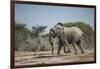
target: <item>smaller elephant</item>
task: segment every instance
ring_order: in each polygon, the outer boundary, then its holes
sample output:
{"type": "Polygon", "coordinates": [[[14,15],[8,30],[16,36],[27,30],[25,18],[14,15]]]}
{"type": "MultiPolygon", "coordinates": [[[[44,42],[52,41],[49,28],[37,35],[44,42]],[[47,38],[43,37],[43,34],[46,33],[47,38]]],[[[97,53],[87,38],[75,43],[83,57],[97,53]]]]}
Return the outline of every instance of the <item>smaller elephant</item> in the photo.
{"type": "Polygon", "coordinates": [[[59,44],[57,54],[59,55],[62,47],[64,47],[64,51],[65,53],[70,52],[69,45],[70,44],[72,44],[75,50],[74,54],[78,55],[77,54],[77,50],[75,46],[77,45],[77,47],[78,45],[82,53],[84,53],[84,51],[81,46],[82,46],[83,36],[84,33],[77,27],[76,26],[72,27],[68,27],[68,28],[63,26],[63,24],[61,23],[59,23],[56,25],[50,30],[49,35],[49,41],[52,47],[52,55],[54,50],[53,45],[53,38],[58,37],[59,41],[59,42],[58,46],[59,44]],[[67,46],[68,50],[69,51],[65,51],[65,44],[67,46]]]}

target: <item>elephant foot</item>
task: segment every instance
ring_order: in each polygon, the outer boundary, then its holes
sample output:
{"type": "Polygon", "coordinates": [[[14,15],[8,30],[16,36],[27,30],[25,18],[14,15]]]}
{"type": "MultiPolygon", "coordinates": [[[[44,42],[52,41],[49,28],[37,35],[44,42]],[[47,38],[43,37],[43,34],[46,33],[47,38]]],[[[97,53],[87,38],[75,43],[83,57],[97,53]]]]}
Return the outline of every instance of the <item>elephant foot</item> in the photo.
{"type": "Polygon", "coordinates": [[[63,52],[66,53],[70,53],[72,51],[65,51],[67,52],[63,52]]]}
{"type": "Polygon", "coordinates": [[[78,53],[76,52],[73,54],[78,55],[78,53]]]}
{"type": "Polygon", "coordinates": [[[38,54],[34,53],[34,57],[35,56],[38,54]]]}
{"type": "Polygon", "coordinates": [[[57,54],[57,56],[60,56],[60,54],[57,54]]]}
{"type": "Polygon", "coordinates": [[[60,56],[60,53],[57,53],[58,56],[60,56]]]}
{"type": "Polygon", "coordinates": [[[69,49],[68,51],[64,51],[64,53],[70,53],[71,51],[69,49]]]}
{"type": "Polygon", "coordinates": [[[34,53],[34,56],[37,56],[38,54],[39,53],[34,53]]]}
{"type": "Polygon", "coordinates": [[[72,51],[68,50],[68,54],[69,53],[72,51]]]}
{"type": "Polygon", "coordinates": [[[83,54],[85,52],[83,51],[80,53],[83,54]]]}
{"type": "Polygon", "coordinates": [[[53,55],[53,53],[50,54],[53,55]]]}

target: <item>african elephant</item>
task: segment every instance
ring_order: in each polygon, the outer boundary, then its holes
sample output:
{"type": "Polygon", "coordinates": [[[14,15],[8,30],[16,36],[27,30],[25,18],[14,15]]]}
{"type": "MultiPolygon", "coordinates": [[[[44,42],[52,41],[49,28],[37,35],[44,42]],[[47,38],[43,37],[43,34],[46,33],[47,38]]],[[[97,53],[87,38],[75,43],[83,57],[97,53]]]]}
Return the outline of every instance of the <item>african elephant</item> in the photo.
{"type": "Polygon", "coordinates": [[[49,41],[52,47],[52,55],[54,50],[53,43],[53,38],[58,37],[59,41],[57,54],[59,55],[62,48],[63,47],[64,47],[64,51],[65,53],[70,52],[69,45],[70,44],[72,44],[75,50],[74,54],[78,55],[77,54],[77,50],[75,46],[75,45],[79,46],[80,49],[83,54],[84,52],[84,51],[81,46],[82,46],[83,36],[84,33],[77,27],[76,26],[72,27],[68,27],[68,28],[63,26],[63,24],[62,23],[58,23],[58,24],[54,26],[54,27],[50,29],[49,36],[49,41]],[[67,46],[68,50],[69,51],[65,51],[66,47],[64,46],[67,46]]]}

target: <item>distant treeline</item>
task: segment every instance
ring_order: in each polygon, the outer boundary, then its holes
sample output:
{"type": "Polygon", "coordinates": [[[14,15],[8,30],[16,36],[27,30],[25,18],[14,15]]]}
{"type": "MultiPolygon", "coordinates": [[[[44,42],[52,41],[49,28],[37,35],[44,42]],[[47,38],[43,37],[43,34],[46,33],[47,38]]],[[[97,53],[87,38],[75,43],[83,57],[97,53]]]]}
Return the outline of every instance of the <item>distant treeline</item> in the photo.
{"type": "MultiPolygon", "coordinates": [[[[15,25],[15,50],[18,51],[35,51],[39,48],[37,47],[40,47],[40,50],[43,51],[51,50],[51,48],[48,38],[48,33],[46,34],[41,34],[44,33],[46,28],[48,27],[46,26],[38,26],[40,25],[34,26],[33,25],[32,30],[29,30],[26,26],[25,24],[19,23],[16,22],[15,25]]],[[[84,36],[84,43],[83,47],[86,49],[89,49],[94,47],[94,36],[93,32],[94,32],[92,27],[89,25],[83,22],[74,22],[76,23],[70,22],[68,22],[63,24],[65,25],[63,26],[68,27],[77,26],[78,27],[83,31],[85,35],[84,36]]],[[[55,47],[57,47],[57,39],[54,39],[55,43],[55,47]]]]}

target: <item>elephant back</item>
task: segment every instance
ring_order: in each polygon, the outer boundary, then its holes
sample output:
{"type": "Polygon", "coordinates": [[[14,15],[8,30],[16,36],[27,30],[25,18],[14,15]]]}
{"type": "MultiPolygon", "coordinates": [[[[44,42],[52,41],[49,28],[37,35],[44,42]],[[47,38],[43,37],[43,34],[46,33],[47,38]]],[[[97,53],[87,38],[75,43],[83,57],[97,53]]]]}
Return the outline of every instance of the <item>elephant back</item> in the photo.
{"type": "Polygon", "coordinates": [[[81,31],[82,30],[77,27],[67,27],[69,28],[64,27],[64,30],[65,34],[69,34],[73,33],[75,36],[75,34],[80,35],[85,34],[81,31]]]}
{"type": "Polygon", "coordinates": [[[70,42],[74,42],[72,41],[76,42],[82,38],[83,38],[82,34],[83,36],[83,32],[77,27],[70,27],[68,28],[64,27],[64,32],[68,41],[70,42]]]}

